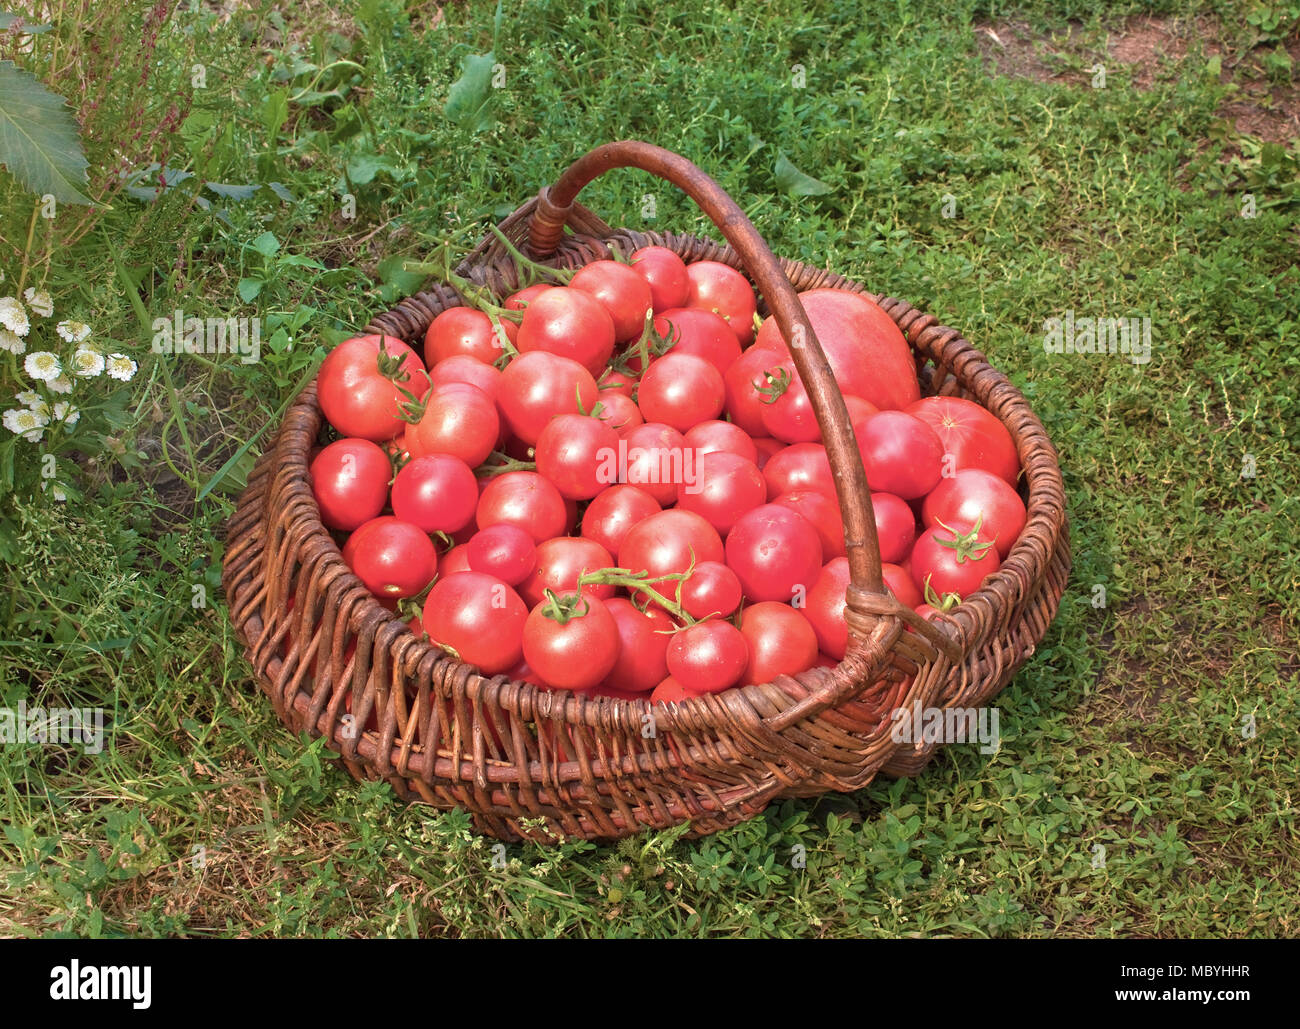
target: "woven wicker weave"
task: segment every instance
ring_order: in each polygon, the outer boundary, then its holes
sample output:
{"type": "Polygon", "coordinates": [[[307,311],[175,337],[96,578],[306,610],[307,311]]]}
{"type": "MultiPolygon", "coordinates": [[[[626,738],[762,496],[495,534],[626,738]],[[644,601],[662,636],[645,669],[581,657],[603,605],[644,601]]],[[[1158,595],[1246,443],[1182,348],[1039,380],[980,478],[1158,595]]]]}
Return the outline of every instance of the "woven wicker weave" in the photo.
{"type": "MultiPolygon", "coordinates": [[[[998,571],[939,625],[924,622],[883,591],[870,502],[848,419],[815,339],[798,369],[814,401],[839,484],[853,583],[848,590],[849,652],[842,664],[673,705],[578,697],[478,673],[417,637],[376,602],[343,562],[338,547],[321,523],[307,473],[308,454],[323,425],[314,382],[294,401],[270,448],[257,463],[229,526],[223,580],[232,621],[260,684],[286,726],[324,737],[356,778],[387,778],[402,797],[470,811],[479,830],[502,839],[613,838],[690,821],[692,834],[708,834],[753,816],[775,799],[860,789],[878,773],[914,775],[932,758],[934,744],[899,744],[890,737],[895,707],[978,706],[1002,689],[1045,634],[1064,589],[1070,563],[1062,481],[1055,451],[1023,396],[958,333],[899,300],[878,297],[836,274],[787,261],[760,267],[766,248],[721,189],[682,159],[644,144],[620,143],[593,151],[556,185],[513,213],[500,228],[521,250],[568,269],[651,244],[666,246],[688,262],[713,259],[748,272],[760,283],[760,314],[772,308],[784,330],[808,322],[792,292],[832,286],[876,299],[900,327],[914,350],[923,393],[964,396],[991,410],[1010,430],[1021,460],[1029,517],[1023,534],[998,571]],[[610,167],[644,167],[684,187],[739,248],[690,236],[615,230],[572,199],[586,181],[610,167]],[[379,731],[358,732],[374,711],[379,731]],[[350,691],[354,719],[344,718],[350,691]]],[[[375,319],[364,331],[396,336],[418,348],[433,317],[463,301],[453,288],[439,283],[375,319]]],[[[515,268],[500,241],[489,235],[457,271],[502,296],[518,287],[515,268]]]]}

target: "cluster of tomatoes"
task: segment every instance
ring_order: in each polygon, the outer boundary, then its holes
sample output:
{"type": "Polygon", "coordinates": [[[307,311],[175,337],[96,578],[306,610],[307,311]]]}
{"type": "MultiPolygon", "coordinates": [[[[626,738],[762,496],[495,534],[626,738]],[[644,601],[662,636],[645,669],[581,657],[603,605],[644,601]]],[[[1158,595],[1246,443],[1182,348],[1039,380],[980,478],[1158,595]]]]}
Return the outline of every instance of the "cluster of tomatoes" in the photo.
{"type": "MultiPolygon", "coordinates": [[[[470,304],[445,310],[429,325],[421,354],[393,337],[361,336],[331,351],[318,375],[319,404],[340,438],[314,453],[309,473],[323,523],[338,534],[346,563],[374,595],[437,645],[488,674],[594,695],[672,702],[839,662],[849,642],[844,610],[849,574],[835,482],[812,406],[775,321],[757,319],[755,294],[747,278],[721,262],[686,263],[665,247],[646,247],[622,261],[599,261],[501,300],[461,283],[470,304]]],[[[931,617],[974,590],[1008,553],[1025,522],[1016,451],[1006,427],[979,405],[957,398],[921,398],[911,350],[893,320],[870,299],[844,291],[820,288],[800,295],[848,408],[870,484],[886,585],[898,599],[931,617]]]]}

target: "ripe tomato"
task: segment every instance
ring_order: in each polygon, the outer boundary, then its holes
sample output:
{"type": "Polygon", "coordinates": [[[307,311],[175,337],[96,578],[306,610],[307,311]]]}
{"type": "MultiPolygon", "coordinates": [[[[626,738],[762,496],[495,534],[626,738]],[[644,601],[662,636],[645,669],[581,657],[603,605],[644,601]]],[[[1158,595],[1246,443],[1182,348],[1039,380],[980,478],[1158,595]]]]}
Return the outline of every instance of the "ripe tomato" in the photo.
{"type": "MultiPolygon", "coordinates": [[[[765,470],[768,461],[772,457],[786,449],[788,445],[778,440],[768,437],[756,437],[754,441],[755,448],[758,453],[757,464],[760,470],[765,470]]],[[[827,459],[827,469],[829,473],[829,463],[827,459]]],[[[769,488],[769,498],[771,498],[771,493],[769,488]]]]}
{"type": "MultiPolygon", "coordinates": [[[[723,562],[705,561],[697,563],[691,575],[681,583],[680,596],[681,607],[694,618],[703,619],[713,616],[728,619],[739,607],[743,598],[740,582],[735,573],[723,562]]],[[[664,595],[673,596],[671,590],[664,595]]]]}
{"type": "Polygon", "coordinates": [[[407,446],[413,456],[444,454],[459,458],[472,467],[478,466],[489,456],[498,441],[501,428],[497,408],[490,396],[478,387],[465,383],[450,383],[429,391],[421,419],[408,429],[406,435],[407,446]]]}
{"type": "Polygon", "coordinates": [[[502,474],[491,479],[479,497],[476,513],[476,523],[480,531],[498,523],[509,523],[526,530],[536,543],[565,534],[568,515],[563,498],[551,482],[535,472],[527,471],[515,471],[502,474]]]}
{"type": "Polygon", "coordinates": [[[485,676],[504,673],[518,664],[523,655],[522,636],[528,612],[518,595],[510,586],[493,576],[475,571],[463,571],[441,578],[430,591],[423,610],[423,625],[432,643],[453,649],[463,662],[477,666],[485,676]]]}
{"type": "Polygon", "coordinates": [[[473,521],[479,499],[478,484],[470,467],[458,458],[443,454],[432,454],[412,459],[399,471],[392,488],[392,503],[395,516],[415,525],[425,533],[456,533],[473,521]]]}
{"type": "MultiPolygon", "coordinates": [[[[832,288],[820,288],[799,293],[799,297],[842,393],[858,396],[882,410],[901,409],[919,399],[920,394],[914,357],[902,332],[886,312],[867,297],[832,288]]],[[[768,347],[783,355],[788,353],[774,318],[769,317],[760,329],[755,345],[768,347]]]]}
{"type": "Polygon", "coordinates": [[[818,656],[818,637],[808,619],[799,611],[783,603],[761,602],[745,607],[739,628],[749,649],[749,662],[740,683],[746,685],[771,682],[777,675],[793,675],[812,667],[818,656]]]}
{"type": "Polygon", "coordinates": [[[652,306],[652,291],[649,283],[630,266],[610,260],[600,260],[584,266],[575,273],[569,284],[570,288],[588,293],[599,302],[611,319],[614,327],[614,337],[616,344],[639,338],[643,330],[646,317],[652,306]]]}
{"type": "Polygon", "coordinates": [[[600,407],[596,414],[599,419],[620,434],[625,433],[644,423],[643,417],[635,402],[626,394],[612,390],[602,390],[598,396],[600,407]]]}
{"type": "Polygon", "coordinates": [[[611,673],[618,659],[621,644],[618,626],[602,600],[591,597],[563,594],[538,604],[528,615],[523,632],[523,655],[529,666],[552,687],[571,690],[584,690],[597,686],[611,673]]]}
{"type": "Polygon", "coordinates": [[[969,532],[978,524],[981,538],[993,539],[1000,559],[1005,559],[1023,530],[1027,517],[1026,506],[1014,489],[1003,479],[992,473],[975,468],[957,471],[955,477],[943,479],[926,497],[922,506],[922,521],[928,528],[942,524],[962,532],[969,532]]]}
{"type": "Polygon", "coordinates": [[[915,517],[907,502],[893,494],[881,492],[871,494],[881,561],[894,563],[902,561],[911,551],[916,535],[915,517]]]}
{"type": "Polygon", "coordinates": [[[871,491],[891,493],[905,500],[922,497],[938,484],[942,473],[943,449],[938,437],[928,425],[916,418],[901,411],[884,410],[854,425],[854,431],[871,491]]]}
{"type": "Polygon", "coordinates": [[[914,608],[924,601],[921,591],[914,582],[910,566],[903,566],[895,563],[881,562],[883,584],[898,601],[907,606],[914,608]]]}
{"type": "MultiPolygon", "coordinates": [[[[519,592],[530,608],[542,602],[547,588],[556,593],[566,593],[578,591],[578,577],[585,572],[592,572],[611,567],[613,563],[611,555],[603,546],[589,539],[560,536],[540,542],[536,550],[536,565],[519,587],[519,592]]],[[[582,589],[582,594],[601,599],[614,597],[616,587],[608,584],[587,584],[582,589]]]]}
{"type": "Polygon", "coordinates": [[[542,431],[552,418],[559,414],[589,412],[596,402],[598,390],[592,374],[578,362],[543,351],[521,354],[510,362],[502,373],[497,403],[509,431],[529,446],[535,445],[542,431]]]}
{"type": "Polygon", "coordinates": [[[803,517],[786,507],[770,503],[749,511],[736,522],[726,539],[726,562],[739,577],[745,596],[752,601],[774,601],[787,602],[806,593],[818,577],[822,564],[822,548],[816,529],[803,517]]]}
{"type": "MultiPolygon", "coordinates": [[[[998,552],[990,539],[975,533],[956,534],[939,527],[925,529],[917,540],[911,555],[911,577],[918,594],[923,594],[927,582],[940,597],[953,592],[963,599],[980,587],[985,577],[997,571],[1000,566],[998,552]]],[[[908,606],[918,607],[922,599],[918,596],[917,602],[908,606]]]]}
{"type": "Polygon", "coordinates": [[[822,556],[824,561],[846,555],[845,534],[839,504],[835,496],[819,489],[799,488],[779,496],[772,502],[788,508],[804,517],[816,530],[822,545],[822,556]]]}
{"type": "Polygon", "coordinates": [[[686,306],[710,311],[720,316],[728,325],[742,346],[748,346],[754,339],[754,318],[756,311],[756,298],[752,287],[744,275],[727,265],[711,261],[697,261],[686,266],[690,286],[686,306]]]}
{"type": "Polygon", "coordinates": [[[501,372],[492,365],[484,363],[469,355],[457,354],[444,359],[430,369],[429,376],[432,389],[453,383],[459,383],[472,385],[480,389],[495,401],[500,386],[501,372]]]}
{"type": "Polygon", "coordinates": [[[563,414],[555,417],[543,430],[537,441],[535,458],[537,471],[552,482],[564,497],[577,500],[594,498],[617,478],[618,433],[606,423],[597,418],[577,414],[563,414]]]}
{"type": "Polygon", "coordinates": [[[842,660],[846,653],[848,640],[848,629],[845,617],[846,593],[850,580],[848,561],[845,557],[835,557],[822,568],[816,581],[808,593],[803,612],[814,631],[820,650],[836,660],[842,660]]]}
{"type": "Polygon", "coordinates": [[[677,488],[677,509],[692,511],[704,517],[724,537],[740,517],[766,501],[766,485],[763,475],[754,463],[730,452],[716,451],[697,457],[694,482],[679,484],[677,488]]]}
{"type": "Polygon", "coordinates": [[[843,398],[849,417],[849,421],[851,425],[863,420],[870,415],[878,413],[879,409],[875,405],[852,394],[846,394],[843,398]]]}
{"type": "Polygon", "coordinates": [[[439,569],[441,576],[445,578],[457,572],[472,570],[468,562],[468,543],[453,545],[441,558],[439,569]]]}
{"type": "Polygon", "coordinates": [[[619,657],[603,685],[613,690],[642,694],[653,690],[667,675],[667,650],[674,624],[665,612],[653,605],[644,612],[638,610],[632,602],[618,596],[604,602],[606,607],[615,620],[621,643],[619,657]]]}
{"type": "Polygon", "coordinates": [[[1007,428],[997,417],[977,403],[957,397],[926,397],[908,406],[905,411],[930,425],[940,439],[944,452],[952,458],[952,470],[958,471],[970,468],[978,468],[994,474],[1014,487],[1018,481],[1020,464],[1015,445],[1007,428]]]}
{"type": "Polygon", "coordinates": [[[648,422],[624,434],[623,439],[626,445],[626,466],[619,481],[637,486],[649,494],[662,506],[672,505],[676,499],[678,485],[695,475],[694,455],[687,449],[683,434],[671,426],[655,422],[648,422]]]}
{"type": "MultiPolygon", "coordinates": [[[[724,559],[724,547],[717,532],[702,516],[690,511],[671,509],[651,515],[638,522],[625,536],[618,554],[619,566],[635,573],[645,571],[653,577],[686,572],[691,564],[724,559]]],[[[675,588],[671,583],[666,583],[669,589],[675,588]]]]}
{"type": "Polygon", "coordinates": [[[652,704],[666,703],[677,703],[704,695],[698,692],[685,689],[677,679],[671,676],[666,676],[654,689],[651,693],[649,699],[652,704]]]}
{"type": "Polygon", "coordinates": [[[706,454],[719,451],[731,452],[757,465],[758,461],[758,449],[753,439],[742,429],[733,423],[721,420],[708,420],[694,425],[685,434],[685,445],[695,452],[697,461],[706,454]]]}
{"type": "Polygon", "coordinates": [[[783,358],[769,349],[761,349],[756,346],[746,351],[728,367],[724,375],[725,397],[725,408],[732,421],[750,435],[757,438],[768,435],[762,417],[764,409],[763,398],[757,389],[766,384],[765,373],[768,369],[777,367],[783,358]]]}
{"type": "Polygon", "coordinates": [[[322,522],[327,528],[349,531],[378,516],[385,506],[392,469],[389,458],[377,444],[365,439],[347,438],[328,444],[311,462],[309,471],[313,494],[319,507],[322,522]]]}
{"type": "Polygon", "coordinates": [[[656,422],[669,425],[683,433],[699,422],[714,419],[723,411],[726,392],[722,374],[704,358],[671,352],[651,362],[642,377],[638,392],[637,403],[647,423],[656,422]]]}
{"type": "Polygon", "coordinates": [[[721,318],[711,312],[693,308],[674,308],[657,315],[654,321],[655,330],[664,338],[676,338],[668,353],[693,355],[705,359],[723,374],[741,355],[741,347],[735,335],[721,318]]]}
{"type": "MultiPolygon", "coordinates": [[[[491,365],[505,353],[488,314],[473,308],[461,306],[446,309],[434,318],[426,332],[424,350],[426,364],[431,368],[439,362],[456,355],[468,356],[482,363],[491,365]]],[[[513,344],[519,327],[504,319],[501,324],[508,340],[513,344]]]]}
{"type": "Polygon", "coordinates": [[[364,438],[377,443],[392,439],[406,428],[400,405],[406,400],[401,391],[405,389],[418,400],[423,398],[428,389],[424,365],[412,349],[396,337],[369,335],[350,339],[336,346],[323,361],[317,377],[319,402],[326,420],[345,436],[364,438]]]}
{"type": "Polygon", "coordinates": [[[343,548],[343,559],[371,593],[380,598],[394,600],[419,594],[434,577],[437,570],[436,550],[430,537],[417,526],[392,516],[381,516],[365,523],[350,535],[343,548]]]}
{"type": "Polygon", "coordinates": [[[669,673],[684,689],[699,693],[714,693],[724,691],[740,682],[749,660],[749,649],[745,638],[737,628],[728,622],[715,620],[698,623],[680,631],[672,637],[668,648],[667,659],[669,673]]]}
{"type": "Polygon", "coordinates": [[[611,357],[615,342],[615,326],[605,308],[590,294],[578,289],[557,287],[540,293],[526,307],[518,334],[517,347],[521,354],[542,351],[576,361],[593,376],[600,374],[611,357]]]}
{"type": "Polygon", "coordinates": [[[537,561],[537,549],[532,537],[517,526],[507,523],[500,523],[477,532],[465,546],[468,566],[472,570],[492,575],[515,588],[535,569],[537,561]]]}
{"type": "Polygon", "coordinates": [[[650,246],[636,250],[631,256],[632,269],[646,281],[651,291],[653,310],[657,312],[685,305],[689,294],[689,281],[686,265],[676,253],[664,247],[650,246]]]}
{"type": "Polygon", "coordinates": [[[812,488],[835,496],[835,481],[825,448],[819,443],[802,443],[786,447],[768,459],[762,470],[766,481],[769,501],[796,489],[812,488]]]}
{"type": "Polygon", "coordinates": [[[517,311],[524,311],[528,305],[538,296],[549,289],[556,288],[553,284],[545,283],[538,283],[518,291],[510,296],[501,305],[508,310],[517,311]]]}
{"type": "Polygon", "coordinates": [[[581,533],[583,537],[599,544],[612,554],[618,554],[627,534],[638,522],[660,511],[660,504],[648,493],[639,487],[626,484],[617,484],[601,492],[591,501],[583,515],[581,533]]]}
{"type": "Polygon", "coordinates": [[[788,444],[821,442],[822,434],[810,398],[798,376],[792,360],[786,358],[767,371],[768,384],[764,389],[770,391],[771,397],[763,400],[761,416],[766,434],[788,444]]]}

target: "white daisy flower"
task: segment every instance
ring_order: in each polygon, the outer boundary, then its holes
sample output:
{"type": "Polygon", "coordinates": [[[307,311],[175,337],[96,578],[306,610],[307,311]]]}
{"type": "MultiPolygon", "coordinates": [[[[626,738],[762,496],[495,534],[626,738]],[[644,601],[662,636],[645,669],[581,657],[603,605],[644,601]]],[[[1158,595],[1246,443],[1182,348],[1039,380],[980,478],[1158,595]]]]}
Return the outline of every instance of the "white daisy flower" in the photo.
{"type": "Polygon", "coordinates": [[[56,325],[56,330],[63,339],[73,343],[80,343],[91,335],[91,328],[84,323],[73,320],[66,320],[56,325]]]}
{"type": "Polygon", "coordinates": [[[72,392],[73,384],[66,374],[62,374],[47,383],[47,388],[56,393],[65,394],[72,392]]]}
{"type": "Polygon", "coordinates": [[[26,344],[24,340],[14,333],[7,329],[0,328],[0,350],[5,350],[18,355],[24,354],[26,350],[26,344]]]}
{"type": "Polygon", "coordinates": [[[43,434],[44,428],[48,423],[48,418],[37,412],[27,409],[12,409],[4,412],[3,417],[4,426],[17,434],[21,435],[30,442],[39,442],[43,434]]]}
{"type": "Polygon", "coordinates": [[[65,424],[67,428],[71,428],[75,426],[79,420],[80,416],[80,411],[76,408],[66,401],[55,402],[53,409],[53,418],[65,424]]]}
{"type": "Polygon", "coordinates": [[[38,291],[33,287],[29,287],[24,293],[24,297],[31,310],[41,317],[50,317],[53,312],[53,303],[49,293],[43,290],[38,291]]]}
{"type": "Polygon", "coordinates": [[[24,365],[27,374],[33,378],[45,382],[50,382],[62,375],[62,368],[56,354],[40,351],[27,355],[24,365]]]}
{"type": "Polygon", "coordinates": [[[0,328],[4,328],[19,336],[27,336],[30,327],[26,311],[16,297],[0,297],[0,328]]]}
{"type": "Polygon", "coordinates": [[[17,393],[15,399],[20,403],[28,407],[34,407],[45,402],[36,391],[28,390],[17,393]]]}
{"type": "Polygon", "coordinates": [[[106,368],[109,376],[120,381],[130,381],[138,369],[137,363],[126,355],[114,353],[107,356],[106,363],[106,368]]]}
{"type": "Polygon", "coordinates": [[[72,364],[72,370],[78,377],[94,377],[103,373],[105,366],[104,355],[96,349],[88,347],[79,347],[73,355],[72,364]]]}

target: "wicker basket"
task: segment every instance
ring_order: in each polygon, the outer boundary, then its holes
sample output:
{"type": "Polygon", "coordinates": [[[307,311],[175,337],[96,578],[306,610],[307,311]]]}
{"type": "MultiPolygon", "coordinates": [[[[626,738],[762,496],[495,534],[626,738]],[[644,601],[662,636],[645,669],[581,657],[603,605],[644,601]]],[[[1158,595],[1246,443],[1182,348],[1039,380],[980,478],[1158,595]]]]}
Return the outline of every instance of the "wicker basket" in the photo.
{"type": "MultiPolygon", "coordinates": [[[[321,523],[306,464],[323,424],[314,382],[294,401],[270,448],[259,460],[229,525],[223,579],[231,617],[260,685],[287,727],[324,737],[356,778],[385,778],[407,799],[470,811],[479,830],[505,840],[612,839],[690,821],[693,835],[709,834],[755,815],[776,799],[860,789],[878,773],[915,774],[932,758],[933,744],[898,744],[891,737],[894,708],[983,704],[1005,685],[1041,639],[1057,609],[1070,566],[1063,488],[1055,451],[1023,396],[956,332],[899,300],[878,297],[833,273],[774,258],[745,216],[717,184],[681,157],[643,143],[627,141],[595,149],[502,223],[501,231],[531,257],[568,269],[651,244],[666,246],[687,261],[717,260],[747,272],[788,340],[805,341],[791,351],[813,403],[837,480],[852,583],[847,594],[850,650],[841,664],[672,705],[579,697],[479,673],[414,635],[374,599],[345,565],[337,545],[321,523]],[[1021,458],[1028,515],[1025,531],[1000,569],[940,624],[925,622],[884,591],[869,493],[847,412],[796,293],[816,287],[840,288],[871,296],[895,319],[914,351],[923,394],[959,395],[983,404],[1008,427],[1021,458]],[[585,183],[614,167],[639,167],[678,185],[703,208],[731,245],[683,235],[614,230],[574,200],[585,183]],[[374,712],[378,730],[358,732],[374,712]]],[[[393,335],[418,346],[433,317],[463,299],[440,283],[375,319],[364,331],[393,335]]],[[[457,272],[501,295],[518,288],[517,272],[500,240],[488,235],[457,272]]]]}

